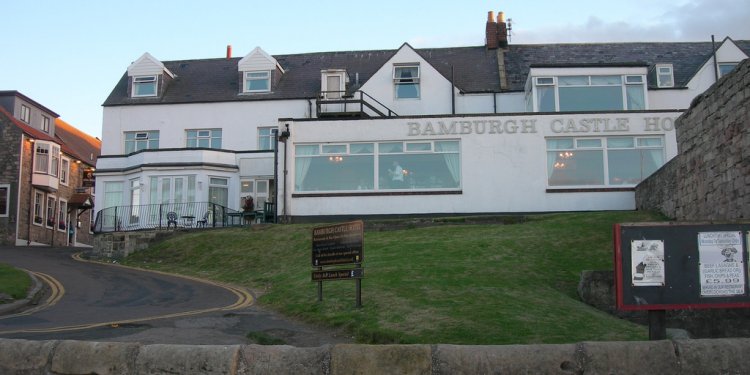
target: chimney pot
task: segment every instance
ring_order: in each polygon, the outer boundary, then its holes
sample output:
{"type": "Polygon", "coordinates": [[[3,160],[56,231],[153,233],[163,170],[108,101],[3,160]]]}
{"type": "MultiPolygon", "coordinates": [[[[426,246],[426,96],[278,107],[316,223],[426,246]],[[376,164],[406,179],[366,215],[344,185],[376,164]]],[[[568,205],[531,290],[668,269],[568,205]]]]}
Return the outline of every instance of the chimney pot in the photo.
{"type": "Polygon", "coordinates": [[[491,23],[495,22],[494,11],[489,11],[488,14],[488,18],[487,22],[490,23],[491,23]]]}
{"type": "Polygon", "coordinates": [[[504,12],[498,12],[497,19],[497,23],[504,23],[505,21],[505,19],[504,12]]]}
{"type": "Polygon", "coordinates": [[[226,57],[227,59],[231,59],[232,55],[232,49],[231,45],[227,45],[226,53],[226,57]]]}

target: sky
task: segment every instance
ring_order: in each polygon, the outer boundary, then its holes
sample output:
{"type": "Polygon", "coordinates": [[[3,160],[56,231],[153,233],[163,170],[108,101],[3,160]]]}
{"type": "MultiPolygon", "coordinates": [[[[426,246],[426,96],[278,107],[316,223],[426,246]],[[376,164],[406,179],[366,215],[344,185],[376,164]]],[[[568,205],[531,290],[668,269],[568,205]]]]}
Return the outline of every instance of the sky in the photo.
{"type": "Polygon", "coordinates": [[[92,136],[101,137],[102,104],[131,63],[147,52],[161,61],[225,57],[227,45],[232,45],[233,57],[242,57],[258,46],[271,55],[332,51],[396,49],[406,42],[416,48],[450,47],[483,45],[487,13],[503,11],[512,21],[510,44],[670,41],[709,41],[713,34],[718,42],[728,36],[736,40],[750,40],[750,0],[508,0],[504,1],[460,0],[297,1],[253,1],[131,0],[125,1],[91,0],[7,0],[2,4],[4,37],[0,41],[0,90],[16,90],[58,113],[62,119],[92,136]]]}

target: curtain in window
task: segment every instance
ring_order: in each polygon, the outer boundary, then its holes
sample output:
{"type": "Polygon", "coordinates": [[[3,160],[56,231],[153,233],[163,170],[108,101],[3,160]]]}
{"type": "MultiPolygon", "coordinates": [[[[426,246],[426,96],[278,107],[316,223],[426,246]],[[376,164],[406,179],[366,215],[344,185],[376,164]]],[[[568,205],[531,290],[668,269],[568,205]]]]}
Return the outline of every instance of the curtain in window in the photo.
{"type": "Polygon", "coordinates": [[[312,162],[312,158],[307,156],[318,155],[318,145],[302,145],[296,147],[295,174],[295,182],[297,190],[303,190],[304,181],[309,171],[312,162]]]}

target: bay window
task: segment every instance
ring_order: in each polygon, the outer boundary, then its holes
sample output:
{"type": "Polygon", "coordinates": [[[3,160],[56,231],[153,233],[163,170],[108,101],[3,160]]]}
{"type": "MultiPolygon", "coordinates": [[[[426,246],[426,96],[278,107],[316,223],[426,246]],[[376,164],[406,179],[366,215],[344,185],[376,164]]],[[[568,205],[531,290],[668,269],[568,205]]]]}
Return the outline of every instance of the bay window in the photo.
{"type": "Polygon", "coordinates": [[[57,177],[59,173],[60,165],[60,146],[54,143],[42,141],[36,141],[35,144],[34,167],[34,172],[51,175],[57,177]]]}

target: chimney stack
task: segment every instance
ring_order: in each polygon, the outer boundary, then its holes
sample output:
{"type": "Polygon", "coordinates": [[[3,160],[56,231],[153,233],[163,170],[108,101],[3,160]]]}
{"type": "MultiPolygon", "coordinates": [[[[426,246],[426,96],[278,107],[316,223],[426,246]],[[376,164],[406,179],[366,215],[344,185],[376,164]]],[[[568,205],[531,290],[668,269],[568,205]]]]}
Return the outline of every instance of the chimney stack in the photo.
{"type": "Polygon", "coordinates": [[[507,24],[505,20],[504,12],[499,12],[497,18],[497,26],[498,24],[497,32],[497,36],[498,46],[501,48],[506,48],[508,45],[508,33],[507,24]]]}
{"type": "Polygon", "coordinates": [[[226,52],[226,59],[231,59],[232,57],[232,49],[231,45],[227,45],[226,52]]]}
{"type": "Polygon", "coordinates": [[[486,49],[498,49],[498,40],[497,36],[498,32],[498,24],[495,19],[494,15],[494,11],[488,11],[488,17],[486,25],[486,49]]]}

